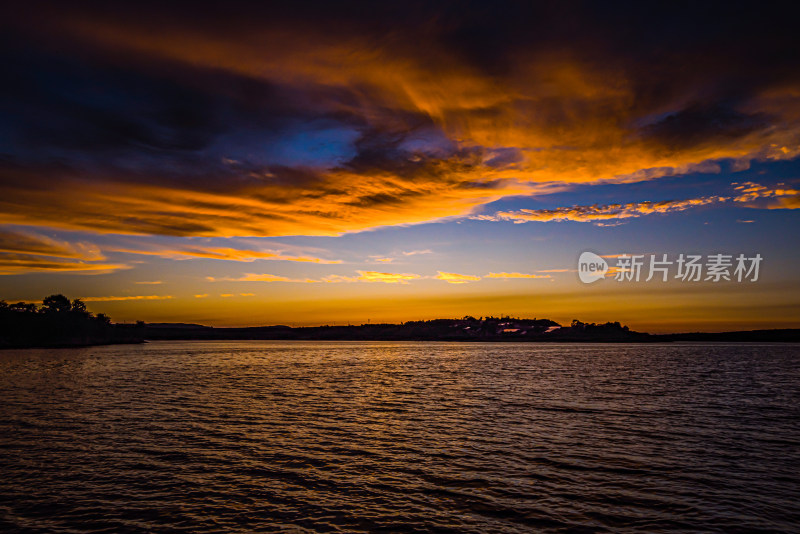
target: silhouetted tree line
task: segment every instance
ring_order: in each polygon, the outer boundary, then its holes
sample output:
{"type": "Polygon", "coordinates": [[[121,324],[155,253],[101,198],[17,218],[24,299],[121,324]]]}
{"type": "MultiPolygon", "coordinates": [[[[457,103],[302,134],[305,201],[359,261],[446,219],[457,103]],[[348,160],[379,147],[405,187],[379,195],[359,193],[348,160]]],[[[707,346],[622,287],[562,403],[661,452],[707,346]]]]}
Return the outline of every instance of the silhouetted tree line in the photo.
{"type": "Polygon", "coordinates": [[[575,330],[589,332],[595,331],[595,332],[599,331],[614,332],[614,331],[627,332],[629,328],[620,324],[619,322],[608,322],[603,324],[591,323],[584,323],[576,319],[574,319],[571,324],[571,328],[575,330]]]}
{"type": "Polygon", "coordinates": [[[648,334],[630,331],[628,327],[620,324],[619,322],[595,323],[585,323],[576,319],[572,321],[569,327],[561,328],[550,333],[549,335],[552,340],[565,341],[614,341],[627,342],[656,341],[655,337],[648,334]]]}
{"type": "Polygon", "coordinates": [[[87,310],[85,303],[78,299],[71,300],[60,294],[55,294],[44,299],[41,306],[31,303],[20,302],[9,304],[0,299],[0,348],[43,346],[75,346],[114,343],[132,343],[143,341],[144,323],[139,322],[135,325],[125,325],[113,324],[108,316],[101,313],[94,315],[87,310]]]}
{"type": "Polygon", "coordinates": [[[491,328],[503,325],[507,326],[526,327],[530,327],[546,329],[552,326],[558,326],[558,323],[548,319],[533,319],[517,318],[509,316],[501,316],[499,317],[489,316],[477,318],[467,315],[460,319],[438,319],[414,321],[408,321],[402,324],[408,326],[415,326],[434,327],[438,326],[447,327],[456,327],[491,328]]]}
{"type": "Polygon", "coordinates": [[[652,341],[652,335],[628,331],[628,327],[615,323],[598,324],[573,321],[571,326],[563,327],[549,319],[529,319],[506,316],[495,317],[491,316],[476,318],[472,316],[466,316],[460,319],[440,319],[409,321],[400,324],[372,323],[354,325],[303,327],[293,328],[286,326],[231,328],[215,328],[198,325],[176,324],[152,324],[146,326],[145,335],[149,340],[215,339],[352,340],[405,340],[428,341],[492,341],[627,342],[652,341]]]}

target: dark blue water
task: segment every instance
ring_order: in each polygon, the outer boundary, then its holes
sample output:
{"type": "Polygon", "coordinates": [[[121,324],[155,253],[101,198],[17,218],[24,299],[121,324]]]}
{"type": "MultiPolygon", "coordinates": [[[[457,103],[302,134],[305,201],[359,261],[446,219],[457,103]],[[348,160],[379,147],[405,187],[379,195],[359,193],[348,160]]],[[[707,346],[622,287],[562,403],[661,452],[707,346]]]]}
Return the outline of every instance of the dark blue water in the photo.
{"type": "Polygon", "coordinates": [[[163,342],[144,345],[50,350],[0,351],[0,531],[9,532],[597,532],[800,532],[800,345],[578,345],[340,342],[163,342]]]}

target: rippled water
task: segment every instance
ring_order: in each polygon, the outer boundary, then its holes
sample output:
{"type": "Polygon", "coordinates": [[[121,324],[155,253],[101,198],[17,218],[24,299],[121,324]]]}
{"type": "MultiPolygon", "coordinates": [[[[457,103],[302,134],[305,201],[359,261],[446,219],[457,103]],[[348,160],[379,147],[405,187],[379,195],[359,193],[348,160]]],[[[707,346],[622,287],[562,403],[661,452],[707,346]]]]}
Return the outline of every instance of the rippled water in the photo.
{"type": "Polygon", "coordinates": [[[0,351],[0,531],[94,532],[145,531],[179,532],[477,532],[715,531],[719,532],[800,531],[800,345],[579,345],[340,342],[161,342],[144,345],[51,350],[0,351]]]}

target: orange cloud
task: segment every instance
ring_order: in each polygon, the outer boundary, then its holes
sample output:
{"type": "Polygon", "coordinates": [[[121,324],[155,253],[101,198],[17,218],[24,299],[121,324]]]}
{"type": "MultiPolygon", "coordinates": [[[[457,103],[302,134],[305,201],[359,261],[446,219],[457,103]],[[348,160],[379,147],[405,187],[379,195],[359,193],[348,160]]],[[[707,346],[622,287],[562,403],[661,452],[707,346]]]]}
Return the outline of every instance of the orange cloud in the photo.
{"type": "Polygon", "coordinates": [[[794,197],[783,198],[779,199],[779,205],[770,207],[770,209],[800,209],[800,196],[792,196],[794,197]]]}
{"type": "Polygon", "coordinates": [[[778,187],[771,188],[752,182],[744,182],[736,185],[735,190],[739,193],[734,199],[734,201],[743,203],[749,207],[775,209],[796,209],[800,208],[800,191],[785,186],[785,184],[778,184],[778,187]]]}
{"type": "Polygon", "coordinates": [[[387,283],[392,284],[396,283],[401,284],[407,284],[409,280],[420,279],[420,276],[416,274],[406,273],[391,273],[371,271],[362,271],[360,270],[356,272],[360,275],[354,279],[355,281],[387,283]]]}
{"type": "Polygon", "coordinates": [[[320,279],[296,279],[270,274],[263,274],[249,273],[239,277],[226,277],[222,278],[208,277],[206,279],[212,282],[224,281],[247,282],[282,282],[305,283],[317,283],[324,282],[331,283],[354,282],[374,282],[407,284],[409,280],[420,279],[420,275],[409,273],[391,273],[371,271],[365,271],[357,270],[358,276],[329,275],[320,279]]]}
{"type": "Polygon", "coordinates": [[[206,277],[206,280],[213,282],[224,281],[258,282],[287,282],[300,281],[298,280],[294,280],[286,277],[269,274],[260,274],[250,273],[238,278],[228,277],[219,278],[211,277],[206,277]]]}
{"type": "Polygon", "coordinates": [[[342,260],[329,260],[315,257],[287,255],[272,251],[243,250],[226,247],[210,247],[206,248],[193,246],[188,246],[179,248],[165,249],[141,249],[119,248],[107,249],[111,251],[132,254],[149,255],[178,260],[196,258],[243,262],[252,262],[258,260],[273,260],[327,264],[340,264],[342,260]]]}
{"type": "Polygon", "coordinates": [[[719,203],[730,200],[726,197],[704,197],[696,199],[676,200],[653,202],[647,201],[635,203],[621,204],[577,206],[535,210],[525,209],[513,212],[498,212],[493,220],[510,220],[516,223],[523,223],[533,221],[543,222],[550,221],[567,221],[588,222],[601,221],[611,219],[623,219],[639,217],[655,213],[667,213],[683,211],[695,207],[719,203]]]}
{"type": "Polygon", "coordinates": [[[39,255],[63,258],[78,259],[88,261],[96,261],[105,259],[96,245],[83,242],[73,243],[57,240],[37,233],[21,231],[9,231],[0,229],[0,253],[23,253],[29,255],[39,255]]]}
{"type": "Polygon", "coordinates": [[[105,258],[97,246],[89,243],[72,243],[29,232],[8,231],[0,229],[0,275],[11,275],[38,272],[55,272],[79,274],[105,274],[130,267],[123,264],[104,263],[105,258]]]}
{"type": "MultiPolygon", "coordinates": [[[[221,278],[205,277],[209,282],[281,282],[304,283],[318,283],[322,282],[331,283],[373,282],[406,284],[413,280],[430,278],[411,273],[392,273],[358,270],[358,276],[349,276],[332,274],[319,279],[296,279],[278,275],[249,273],[239,277],[225,277],[221,278]]],[[[482,276],[476,276],[438,271],[438,275],[433,278],[455,284],[467,283],[481,280],[482,276]]],[[[551,278],[550,274],[545,275],[514,272],[488,273],[483,278],[507,279],[511,278],[526,279],[544,279],[551,278]]],[[[540,271],[543,272],[565,272],[569,270],[562,270],[540,271]]]]}
{"type": "MultiPolygon", "coordinates": [[[[480,166],[475,156],[465,156],[446,161],[430,162],[415,171],[415,176],[400,176],[390,170],[363,169],[364,174],[343,170],[322,174],[306,186],[265,185],[231,188],[227,193],[211,191],[205,192],[111,180],[102,186],[77,180],[64,180],[59,183],[69,183],[67,189],[56,194],[36,188],[8,186],[14,183],[31,183],[17,173],[0,175],[0,224],[31,224],[110,233],[197,236],[228,236],[335,235],[387,225],[420,223],[468,213],[479,206],[506,196],[534,193],[538,189],[513,178],[503,178],[480,166]]],[[[254,251],[255,255],[249,257],[243,250],[180,250],[159,253],[241,261],[252,259],[285,259],[291,261],[317,261],[313,258],[280,257],[254,251]]],[[[121,250],[127,252],[143,254],[147,251],[121,250]]]]}
{"type": "Polygon", "coordinates": [[[74,262],[55,259],[51,260],[45,259],[39,256],[11,255],[0,255],[0,275],[14,275],[41,272],[56,272],[68,274],[108,274],[119,270],[131,268],[129,266],[121,264],[93,263],[74,262]]]}
{"type": "Polygon", "coordinates": [[[433,278],[445,281],[452,284],[461,284],[481,280],[480,276],[467,275],[463,274],[453,273],[438,271],[438,275],[433,278]]]}

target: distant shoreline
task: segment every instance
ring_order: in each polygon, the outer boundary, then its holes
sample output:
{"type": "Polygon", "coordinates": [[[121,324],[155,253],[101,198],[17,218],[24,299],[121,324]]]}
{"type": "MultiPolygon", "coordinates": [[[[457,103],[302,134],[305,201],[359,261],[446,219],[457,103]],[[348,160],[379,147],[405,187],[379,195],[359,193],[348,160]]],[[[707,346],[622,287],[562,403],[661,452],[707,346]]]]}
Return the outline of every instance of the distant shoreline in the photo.
{"type": "Polygon", "coordinates": [[[137,344],[149,341],[252,341],[260,340],[307,341],[365,341],[470,342],[605,343],[744,342],[800,342],[800,329],[768,329],[711,333],[703,332],[668,334],[652,334],[633,331],[617,322],[604,324],[586,323],[576,320],[566,327],[548,319],[528,319],[505,317],[491,317],[411,321],[398,324],[370,324],[333,326],[293,327],[282,325],[251,327],[218,328],[196,324],[176,323],[149,323],[139,322],[134,325],[99,322],[89,314],[40,312],[36,314],[14,315],[10,317],[23,319],[22,326],[29,325],[23,335],[0,337],[0,349],[49,348],[73,348],[123,344],[137,344]]]}
{"type": "Polygon", "coordinates": [[[109,341],[99,342],[44,344],[14,345],[0,345],[0,351],[5,350],[38,349],[63,349],[84,348],[105,346],[126,345],[138,345],[147,343],[147,340],[138,340],[134,341],[109,341]]]}
{"type": "Polygon", "coordinates": [[[657,343],[687,341],[734,342],[800,342],[800,329],[769,329],[712,333],[701,332],[668,334],[651,334],[631,331],[617,323],[598,325],[575,322],[570,327],[562,327],[546,320],[509,320],[511,324],[493,323],[487,328],[484,320],[480,323],[483,328],[476,327],[478,320],[472,321],[441,319],[399,324],[364,324],[356,326],[333,326],[299,327],[279,326],[219,328],[199,325],[162,323],[145,325],[143,336],[148,340],[205,340],[212,341],[235,340],[293,340],[312,341],[331,340],[354,341],[440,341],[481,342],[558,342],[581,343],[657,343]],[[543,321],[553,324],[544,328],[543,321]]]}

